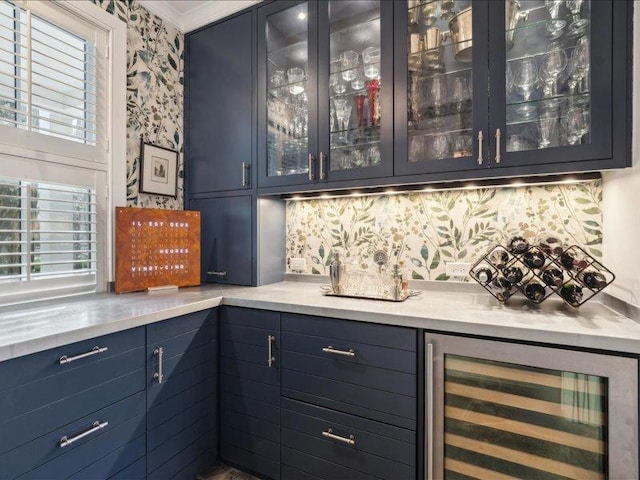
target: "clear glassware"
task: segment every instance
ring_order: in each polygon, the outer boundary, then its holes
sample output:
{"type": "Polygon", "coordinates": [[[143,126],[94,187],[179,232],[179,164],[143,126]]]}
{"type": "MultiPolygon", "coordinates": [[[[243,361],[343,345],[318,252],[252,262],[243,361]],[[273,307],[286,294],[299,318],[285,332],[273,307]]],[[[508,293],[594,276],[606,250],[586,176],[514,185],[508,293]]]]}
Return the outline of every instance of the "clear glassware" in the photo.
{"type": "Polygon", "coordinates": [[[547,25],[547,29],[548,35],[551,39],[556,39],[562,36],[564,27],[566,26],[566,21],[560,18],[560,7],[564,4],[564,0],[545,0],[545,4],[546,8],[549,13],[551,20],[547,25]]]}
{"type": "Polygon", "coordinates": [[[428,105],[432,108],[433,116],[438,117],[443,116],[447,102],[447,87],[446,78],[444,75],[438,74],[429,79],[428,101],[428,105]]]}
{"type": "Polygon", "coordinates": [[[351,51],[346,51],[340,54],[340,59],[342,66],[342,79],[349,82],[354,80],[357,75],[357,68],[359,64],[359,56],[357,52],[349,50],[351,51]]]}
{"type": "Polygon", "coordinates": [[[590,54],[589,41],[588,37],[584,36],[579,38],[571,54],[570,63],[570,72],[568,81],[569,91],[572,95],[588,91],[588,80],[585,87],[582,85],[582,81],[588,74],[590,67],[590,54]],[[580,90],[578,87],[580,84],[580,90]]]}
{"type": "Polygon", "coordinates": [[[441,159],[445,158],[449,156],[449,142],[448,138],[446,134],[440,134],[432,137],[431,145],[433,154],[436,159],[441,159]]]}
{"type": "Polygon", "coordinates": [[[380,70],[381,51],[379,47],[369,47],[364,49],[362,53],[364,69],[364,75],[370,79],[374,78],[378,78],[380,70]]]}
{"type": "Polygon", "coordinates": [[[581,107],[572,107],[566,112],[565,125],[567,133],[567,140],[570,145],[574,145],[582,143],[582,137],[589,132],[590,125],[589,114],[589,110],[581,107]]]}
{"type": "Polygon", "coordinates": [[[470,97],[470,93],[468,88],[467,79],[466,77],[459,76],[454,79],[453,86],[452,99],[454,103],[456,112],[459,113],[463,113],[466,109],[467,103],[470,97]]]}
{"type": "Polygon", "coordinates": [[[569,26],[568,33],[569,36],[578,36],[584,34],[588,21],[587,19],[580,17],[581,9],[583,4],[583,0],[566,0],[566,5],[568,9],[572,15],[572,22],[569,26]]]}
{"type": "Polygon", "coordinates": [[[430,0],[432,1],[427,1],[423,4],[422,9],[422,22],[426,27],[430,27],[437,21],[438,13],[438,4],[437,0],[430,0]]]}
{"type": "Polygon", "coordinates": [[[351,88],[355,91],[361,90],[364,88],[365,84],[365,75],[362,69],[357,69],[357,73],[355,78],[351,82],[351,88]]]}
{"type": "Polygon", "coordinates": [[[287,80],[290,85],[289,88],[290,93],[294,95],[298,95],[304,92],[305,88],[302,82],[304,81],[305,74],[303,69],[296,67],[287,70],[287,80]]]}
{"type": "Polygon", "coordinates": [[[441,18],[446,21],[449,21],[456,13],[454,9],[455,7],[455,0],[442,0],[440,5],[441,9],[441,18]]]}
{"type": "Polygon", "coordinates": [[[550,147],[558,137],[559,125],[557,110],[551,109],[541,111],[538,120],[539,138],[538,147],[542,149],[550,147]]]}
{"type": "Polygon", "coordinates": [[[552,97],[558,95],[558,78],[564,71],[567,65],[567,56],[562,46],[559,42],[552,42],[541,59],[541,72],[544,76],[544,95],[547,97],[552,97]]]}
{"type": "Polygon", "coordinates": [[[539,82],[538,66],[535,57],[526,57],[512,62],[509,65],[512,70],[513,80],[514,86],[519,89],[522,94],[524,103],[517,108],[517,112],[526,117],[532,115],[535,110],[535,106],[528,103],[539,82]]]}

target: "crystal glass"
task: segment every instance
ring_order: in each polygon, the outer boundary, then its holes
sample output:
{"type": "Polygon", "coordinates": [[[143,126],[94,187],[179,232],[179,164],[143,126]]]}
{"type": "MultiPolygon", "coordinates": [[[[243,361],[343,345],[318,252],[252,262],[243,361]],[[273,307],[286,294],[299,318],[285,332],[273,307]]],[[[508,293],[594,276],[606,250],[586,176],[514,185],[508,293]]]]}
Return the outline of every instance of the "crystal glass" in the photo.
{"type": "Polygon", "coordinates": [[[455,0],[441,0],[441,18],[448,22],[456,13],[454,9],[455,5],[455,0]]]}
{"type": "Polygon", "coordinates": [[[572,15],[572,22],[569,26],[568,36],[577,36],[582,35],[585,31],[588,21],[587,19],[581,17],[581,11],[583,4],[583,0],[566,0],[566,5],[568,9],[572,15]]]}
{"type": "Polygon", "coordinates": [[[557,111],[550,109],[541,112],[538,119],[539,139],[538,148],[549,148],[556,139],[557,139],[559,131],[559,120],[557,111]]]}
{"type": "Polygon", "coordinates": [[[552,20],[547,23],[547,28],[548,34],[551,39],[556,39],[562,36],[564,27],[566,26],[566,21],[560,18],[560,7],[564,4],[564,0],[545,0],[545,5],[552,20]]]}
{"type": "Polygon", "coordinates": [[[570,63],[570,71],[568,83],[570,93],[575,94],[589,91],[588,81],[587,79],[586,85],[582,85],[583,79],[587,78],[590,67],[590,56],[589,39],[586,35],[579,38],[571,54],[570,63]],[[580,84],[580,90],[578,87],[580,84]]]}
{"type": "Polygon", "coordinates": [[[287,70],[287,80],[290,85],[288,90],[294,95],[298,95],[304,92],[305,87],[302,83],[304,79],[304,70],[300,68],[296,67],[287,70]]]}
{"type": "Polygon", "coordinates": [[[527,104],[530,100],[531,95],[535,90],[539,82],[538,68],[536,59],[532,57],[526,57],[508,64],[512,70],[513,82],[514,86],[519,89],[523,97],[525,104],[521,105],[517,111],[521,114],[525,116],[531,115],[535,109],[534,105],[527,104]]]}
{"type": "Polygon", "coordinates": [[[368,78],[377,78],[379,75],[381,52],[379,47],[369,47],[362,51],[364,70],[364,75],[368,78]]]}
{"type": "Polygon", "coordinates": [[[357,67],[359,63],[359,56],[357,52],[353,51],[347,51],[340,54],[340,59],[343,69],[342,74],[342,78],[346,81],[350,81],[354,80],[357,75],[357,67]]]}
{"type": "Polygon", "coordinates": [[[557,86],[559,77],[564,71],[567,65],[567,56],[561,44],[557,42],[553,42],[549,46],[547,50],[541,58],[541,72],[544,77],[544,81],[545,85],[544,90],[544,95],[548,97],[557,95],[558,91],[557,86]]]}
{"type": "Polygon", "coordinates": [[[365,84],[365,74],[362,69],[358,69],[357,72],[356,76],[351,82],[351,88],[355,91],[361,90],[364,88],[365,84]]]}
{"type": "Polygon", "coordinates": [[[565,121],[565,126],[567,134],[567,140],[570,145],[574,145],[582,143],[582,137],[589,132],[590,125],[589,118],[589,110],[579,107],[572,107],[567,111],[565,121]]]}
{"type": "Polygon", "coordinates": [[[437,21],[438,17],[438,4],[437,0],[433,0],[427,1],[422,5],[422,22],[426,27],[430,27],[437,21]]]}

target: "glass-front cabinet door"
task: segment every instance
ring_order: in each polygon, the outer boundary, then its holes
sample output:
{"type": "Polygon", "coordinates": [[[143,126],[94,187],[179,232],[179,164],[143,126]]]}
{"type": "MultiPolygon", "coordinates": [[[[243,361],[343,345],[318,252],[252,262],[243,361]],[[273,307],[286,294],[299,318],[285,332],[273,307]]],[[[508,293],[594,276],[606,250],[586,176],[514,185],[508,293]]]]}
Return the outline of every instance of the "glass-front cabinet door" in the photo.
{"type": "Polygon", "coordinates": [[[315,119],[317,115],[316,102],[316,71],[317,62],[316,7],[313,2],[277,2],[260,10],[258,53],[258,110],[259,126],[258,134],[259,186],[276,186],[290,184],[312,183],[316,181],[314,159],[317,154],[317,137],[315,119]]]}
{"type": "Polygon", "coordinates": [[[334,181],[356,178],[367,178],[392,174],[393,98],[393,46],[392,3],[379,0],[346,1],[342,0],[319,2],[319,42],[320,46],[319,65],[319,112],[320,142],[319,174],[320,180],[334,181]]]}
{"type": "Polygon", "coordinates": [[[478,168],[478,159],[486,156],[487,142],[488,108],[487,3],[467,0],[411,0],[396,3],[395,22],[396,35],[395,66],[398,75],[395,87],[395,144],[395,175],[456,171],[478,168]]]}
{"type": "Polygon", "coordinates": [[[426,419],[428,471],[436,478],[453,479],[468,478],[487,479],[518,478],[621,479],[638,478],[638,391],[638,359],[634,358],[426,333],[426,419]]]}
{"type": "Polygon", "coordinates": [[[516,165],[537,164],[606,158],[611,156],[612,86],[612,10],[614,2],[582,0],[508,0],[504,2],[492,2],[490,16],[495,25],[504,21],[504,25],[489,31],[505,31],[505,36],[493,36],[490,40],[497,48],[490,53],[491,81],[491,102],[492,144],[496,145],[492,160],[496,166],[510,167],[516,165]]]}

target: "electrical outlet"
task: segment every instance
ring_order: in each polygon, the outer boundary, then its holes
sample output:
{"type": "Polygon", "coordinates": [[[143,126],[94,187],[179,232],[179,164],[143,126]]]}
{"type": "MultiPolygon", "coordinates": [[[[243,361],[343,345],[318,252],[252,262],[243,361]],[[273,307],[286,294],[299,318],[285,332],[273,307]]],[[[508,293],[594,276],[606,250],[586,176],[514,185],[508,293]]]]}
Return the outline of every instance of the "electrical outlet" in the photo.
{"type": "Polygon", "coordinates": [[[459,262],[448,262],[446,265],[446,275],[454,277],[464,277],[468,276],[471,267],[471,263],[459,262]]]}
{"type": "Polygon", "coordinates": [[[306,263],[306,259],[302,258],[291,258],[290,261],[290,270],[294,272],[302,273],[306,272],[307,268],[306,263]]]}

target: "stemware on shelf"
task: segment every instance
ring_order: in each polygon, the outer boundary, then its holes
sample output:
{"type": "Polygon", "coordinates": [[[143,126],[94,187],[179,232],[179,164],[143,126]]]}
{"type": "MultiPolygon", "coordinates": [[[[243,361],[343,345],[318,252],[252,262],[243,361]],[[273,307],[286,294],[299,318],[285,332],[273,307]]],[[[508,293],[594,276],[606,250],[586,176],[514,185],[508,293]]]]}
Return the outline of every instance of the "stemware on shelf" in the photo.
{"type": "Polygon", "coordinates": [[[290,85],[289,90],[291,94],[296,95],[303,93],[305,88],[303,84],[304,76],[304,70],[298,67],[294,67],[287,70],[287,80],[290,85]]]}
{"type": "Polygon", "coordinates": [[[570,107],[566,114],[565,125],[567,136],[567,140],[570,145],[574,145],[582,143],[582,137],[589,132],[590,125],[589,124],[589,110],[580,106],[570,107]]]}
{"type": "Polygon", "coordinates": [[[549,148],[554,143],[558,136],[559,130],[559,122],[557,109],[549,108],[547,109],[543,109],[540,114],[538,119],[539,139],[538,148],[549,148]]]}
{"type": "Polygon", "coordinates": [[[428,79],[429,81],[428,98],[427,96],[428,104],[433,110],[433,116],[438,117],[443,116],[447,101],[447,87],[446,76],[439,74],[428,79]]]}
{"type": "Polygon", "coordinates": [[[363,89],[365,84],[365,75],[362,69],[358,68],[356,73],[356,77],[351,81],[351,88],[356,91],[363,89]]]}
{"type": "Polygon", "coordinates": [[[581,35],[585,32],[588,21],[587,19],[581,17],[580,13],[583,4],[583,0],[566,0],[566,5],[568,9],[572,15],[572,22],[569,26],[568,33],[569,36],[577,36],[581,35]]]}
{"type": "Polygon", "coordinates": [[[446,134],[439,134],[431,137],[431,143],[432,151],[434,158],[438,159],[442,159],[448,156],[449,148],[449,141],[446,134]]]}
{"type": "Polygon", "coordinates": [[[560,75],[565,69],[567,65],[567,56],[562,46],[559,42],[552,42],[541,58],[541,72],[544,76],[544,95],[547,97],[552,97],[558,95],[558,79],[560,75]]]}
{"type": "Polygon", "coordinates": [[[364,49],[362,53],[364,69],[364,75],[370,79],[378,77],[380,72],[380,67],[381,51],[379,47],[369,47],[364,49]]]}
{"type": "Polygon", "coordinates": [[[539,82],[538,68],[536,59],[530,56],[513,61],[509,65],[512,70],[513,82],[514,86],[519,89],[522,94],[524,103],[517,108],[517,112],[526,117],[531,116],[535,110],[535,106],[528,103],[539,82]]]}
{"type": "Polygon", "coordinates": [[[283,70],[275,70],[271,76],[270,81],[270,87],[273,88],[277,88],[281,86],[285,83],[285,74],[283,70]]]}
{"type": "Polygon", "coordinates": [[[564,27],[566,26],[566,21],[560,18],[560,7],[564,4],[564,0],[545,0],[545,5],[548,12],[551,18],[551,21],[547,23],[547,28],[548,34],[551,39],[556,39],[562,36],[564,27]]]}
{"type": "Polygon", "coordinates": [[[570,63],[570,70],[568,82],[569,90],[571,94],[584,93],[589,91],[589,83],[588,79],[590,67],[590,63],[589,40],[587,36],[584,36],[579,38],[571,54],[570,63]]]}
{"type": "Polygon", "coordinates": [[[340,54],[340,60],[343,68],[342,75],[343,80],[349,82],[355,79],[357,75],[357,69],[359,62],[359,56],[357,52],[349,50],[351,51],[346,51],[340,54]]]}

